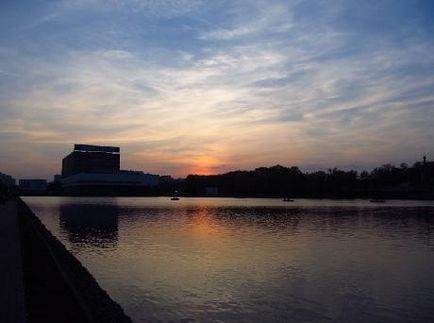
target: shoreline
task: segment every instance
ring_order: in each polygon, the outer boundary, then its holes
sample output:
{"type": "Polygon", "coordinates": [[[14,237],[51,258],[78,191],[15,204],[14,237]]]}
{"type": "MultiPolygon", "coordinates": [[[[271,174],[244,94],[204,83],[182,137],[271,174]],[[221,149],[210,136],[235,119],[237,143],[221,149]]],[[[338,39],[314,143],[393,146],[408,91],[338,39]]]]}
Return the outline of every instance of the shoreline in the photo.
{"type": "MultiPolygon", "coordinates": [[[[424,197],[398,197],[376,196],[350,196],[352,197],[344,196],[299,196],[295,195],[289,197],[292,199],[301,199],[324,200],[368,200],[380,198],[385,200],[410,201],[434,201],[434,197],[422,198],[424,197]]],[[[137,198],[169,198],[173,195],[77,195],[66,195],[44,194],[20,194],[19,197],[89,197],[96,198],[109,197],[116,198],[114,197],[137,198]]],[[[222,198],[245,199],[283,199],[287,197],[279,196],[214,196],[198,195],[192,196],[188,195],[180,195],[179,198],[206,198],[215,199],[222,198]]]]}
{"type": "Polygon", "coordinates": [[[24,277],[24,288],[28,320],[30,322],[132,322],[130,318],[126,315],[120,305],[110,298],[106,291],[102,289],[92,275],[42,223],[39,219],[20,198],[16,198],[22,252],[24,277]]]}

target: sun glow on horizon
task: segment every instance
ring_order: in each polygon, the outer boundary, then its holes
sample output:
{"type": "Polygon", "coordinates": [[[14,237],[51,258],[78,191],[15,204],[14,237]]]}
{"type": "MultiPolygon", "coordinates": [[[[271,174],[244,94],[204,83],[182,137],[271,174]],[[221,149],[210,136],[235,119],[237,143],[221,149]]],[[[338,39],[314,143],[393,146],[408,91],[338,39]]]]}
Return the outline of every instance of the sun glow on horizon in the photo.
{"type": "Polygon", "coordinates": [[[115,1],[43,1],[36,3],[0,2],[0,16],[3,20],[0,55],[0,143],[2,172],[21,177],[51,177],[59,172],[61,160],[75,143],[111,144],[122,147],[122,167],[156,174],[177,176],[218,174],[237,169],[251,169],[268,165],[338,167],[353,165],[359,169],[389,163],[412,162],[423,153],[433,156],[434,118],[432,111],[432,94],[434,90],[434,44],[433,38],[434,20],[428,13],[434,12],[430,1],[420,1],[417,5],[405,2],[382,1],[377,7],[362,1],[323,2],[270,0],[266,4],[260,1],[233,1],[229,3],[197,1],[183,9],[177,1],[152,2],[123,0],[115,1]],[[388,15],[386,20],[376,18],[388,15]]]}

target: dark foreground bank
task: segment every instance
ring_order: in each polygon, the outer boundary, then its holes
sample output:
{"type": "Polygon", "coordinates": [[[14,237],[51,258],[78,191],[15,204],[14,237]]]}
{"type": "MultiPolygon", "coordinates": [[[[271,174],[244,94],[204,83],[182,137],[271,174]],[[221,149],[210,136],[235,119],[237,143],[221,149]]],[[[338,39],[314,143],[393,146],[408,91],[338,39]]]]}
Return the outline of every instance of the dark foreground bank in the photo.
{"type": "Polygon", "coordinates": [[[28,322],[131,322],[130,318],[126,316],[121,307],[109,297],[83,265],[51,234],[21,199],[17,199],[17,210],[19,220],[23,262],[24,287],[28,322]]]}

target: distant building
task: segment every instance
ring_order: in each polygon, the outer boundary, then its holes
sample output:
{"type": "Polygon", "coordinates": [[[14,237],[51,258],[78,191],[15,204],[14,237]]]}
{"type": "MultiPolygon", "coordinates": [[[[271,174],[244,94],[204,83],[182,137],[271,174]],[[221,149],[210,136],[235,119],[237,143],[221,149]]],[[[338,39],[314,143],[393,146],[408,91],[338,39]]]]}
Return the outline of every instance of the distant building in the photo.
{"type": "Polygon", "coordinates": [[[141,171],[123,170],[120,169],[120,147],[89,145],[75,144],[72,152],[62,160],[62,173],[60,181],[62,187],[66,193],[85,195],[103,195],[144,194],[154,187],[159,186],[160,181],[160,177],[157,175],[146,174],[141,171]]]}
{"type": "Polygon", "coordinates": [[[15,186],[16,185],[16,181],[13,177],[0,172],[0,183],[1,183],[5,186],[11,188],[15,186]]]}
{"type": "Polygon", "coordinates": [[[133,187],[142,186],[155,187],[159,185],[159,175],[144,174],[143,172],[139,173],[129,173],[119,172],[111,174],[87,173],[81,173],[70,176],[62,179],[61,183],[63,188],[68,188],[76,186],[86,187],[95,186],[114,186],[133,187]]]}
{"type": "Polygon", "coordinates": [[[88,145],[76,144],[73,151],[62,160],[62,178],[81,173],[91,173],[112,174],[120,171],[120,147],[88,145]]]}
{"type": "Polygon", "coordinates": [[[47,187],[47,180],[43,179],[20,179],[19,182],[19,187],[22,191],[29,192],[41,192],[46,191],[47,187]]]}

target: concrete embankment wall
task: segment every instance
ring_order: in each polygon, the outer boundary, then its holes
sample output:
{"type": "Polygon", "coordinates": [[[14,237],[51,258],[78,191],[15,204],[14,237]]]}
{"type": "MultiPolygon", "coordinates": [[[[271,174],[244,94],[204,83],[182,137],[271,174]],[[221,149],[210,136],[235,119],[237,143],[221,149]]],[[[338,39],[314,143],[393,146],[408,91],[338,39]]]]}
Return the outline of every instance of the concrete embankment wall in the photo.
{"type": "Polygon", "coordinates": [[[130,318],[125,315],[121,307],[109,297],[83,265],[65,248],[63,244],[52,235],[21,199],[17,199],[17,210],[19,221],[23,260],[24,285],[28,322],[131,322],[130,318]]]}

